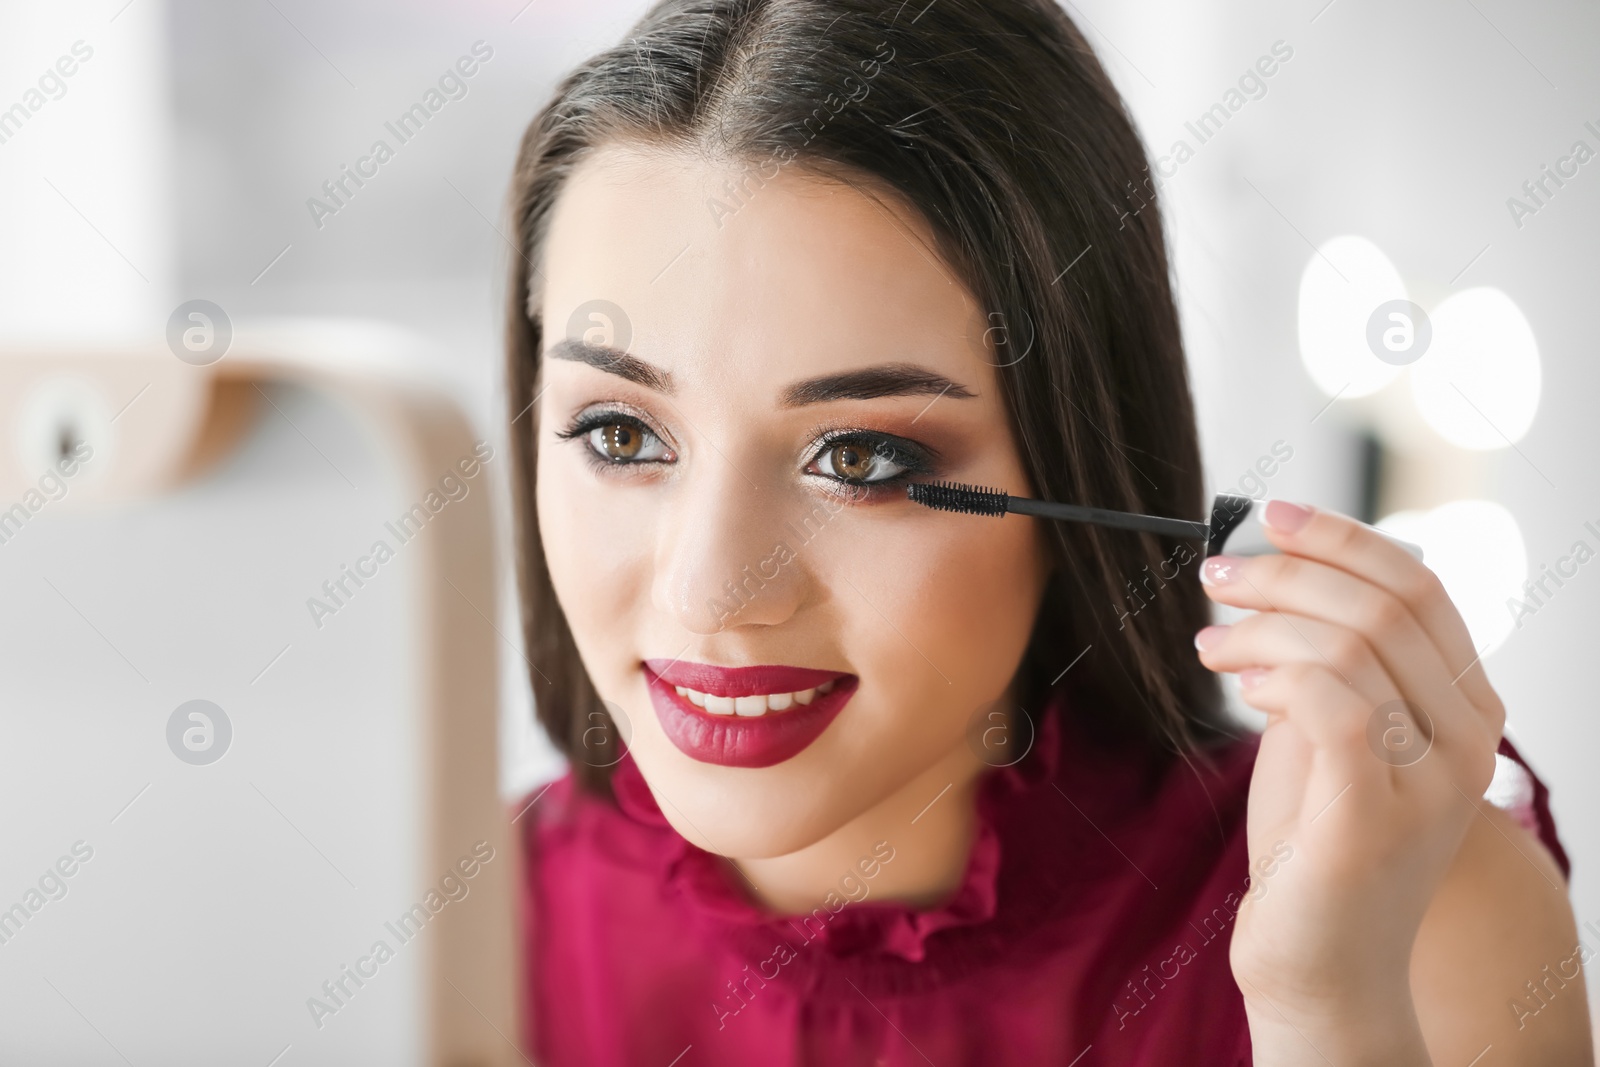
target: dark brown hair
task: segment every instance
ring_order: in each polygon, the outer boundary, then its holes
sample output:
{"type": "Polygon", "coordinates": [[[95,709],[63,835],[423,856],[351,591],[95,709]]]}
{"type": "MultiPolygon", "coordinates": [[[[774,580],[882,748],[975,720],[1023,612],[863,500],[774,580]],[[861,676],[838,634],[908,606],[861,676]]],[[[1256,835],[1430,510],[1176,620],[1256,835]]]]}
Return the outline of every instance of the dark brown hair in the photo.
{"type": "MultiPolygon", "coordinates": [[[[927,218],[948,261],[991,317],[1001,384],[1024,464],[1036,491],[1048,499],[1197,519],[1207,514],[1194,416],[1163,234],[1143,148],[1117,93],[1080,32],[1051,0],[662,0],[615,46],[588,60],[563,80],[523,136],[511,191],[514,249],[508,299],[508,404],[521,600],[538,717],[585,787],[604,793],[617,741],[606,711],[585,672],[550,580],[539,534],[534,486],[542,325],[527,300],[553,205],[574,166],[603,143],[619,141],[685,149],[767,166],[774,160],[891,189],[927,218]]],[[[1209,620],[1209,604],[1190,569],[1173,580],[1174,566],[1199,560],[1197,546],[1080,524],[1050,523],[1049,542],[1058,559],[1017,683],[1025,707],[1036,709],[1050,684],[1088,647],[1062,681],[1086,716],[1176,752],[1196,752],[1227,730],[1217,679],[1196,658],[1191,636],[1209,620]]]]}

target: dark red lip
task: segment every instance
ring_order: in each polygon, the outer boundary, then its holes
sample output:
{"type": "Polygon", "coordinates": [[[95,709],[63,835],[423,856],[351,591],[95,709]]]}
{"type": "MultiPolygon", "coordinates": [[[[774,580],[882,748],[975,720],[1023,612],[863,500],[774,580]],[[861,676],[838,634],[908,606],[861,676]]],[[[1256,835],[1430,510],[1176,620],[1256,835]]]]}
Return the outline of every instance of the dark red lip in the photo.
{"type": "Polygon", "coordinates": [[[732,668],[674,660],[649,659],[643,665],[671,686],[682,686],[713,695],[732,696],[766,693],[796,692],[815,687],[829,681],[855,677],[847,673],[778,665],[766,665],[732,668]]]}
{"type": "Polygon", "coordinates": [[[733,668],[660,660],[645,660],[642,666],[652,704],[665,733],[677,748],[693,759],[715,765],[754,768],[770,766],[794,757],[820,737],[855,692],[860,680],[853,674],[783,666],[733,668]],[[812,703],[754,717],[710,714],[676,693],[676,685],[719,696],[737,696],[758,693],[793,692],[809,689],[830,680],[836,681],[830,692],[816,696],[812,703]]]}

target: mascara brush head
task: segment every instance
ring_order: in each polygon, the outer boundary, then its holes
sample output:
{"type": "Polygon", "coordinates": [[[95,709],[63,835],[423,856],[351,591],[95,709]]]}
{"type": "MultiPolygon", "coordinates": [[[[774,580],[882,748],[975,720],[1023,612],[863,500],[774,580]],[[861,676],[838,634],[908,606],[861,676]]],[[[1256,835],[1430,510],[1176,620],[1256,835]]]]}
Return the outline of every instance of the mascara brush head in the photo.
{"type": "Polygon", "coordinates": [[[1008,509],[1008,494],[994,489],[960,483],[936,482],[918,482],[908,484],[907,491],[910,500],[931,508],[962,513],[993,516],[1004,516],[1008,509]]]}

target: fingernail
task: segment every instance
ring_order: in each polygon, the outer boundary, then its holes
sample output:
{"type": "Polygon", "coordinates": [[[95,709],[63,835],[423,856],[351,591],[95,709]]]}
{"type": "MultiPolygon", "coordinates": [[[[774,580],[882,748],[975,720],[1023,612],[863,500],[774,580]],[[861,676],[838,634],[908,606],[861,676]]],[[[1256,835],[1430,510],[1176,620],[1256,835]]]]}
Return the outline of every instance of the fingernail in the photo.
{"type": "Polygon", "coordinates": [[[1239,672],[1238,676],[1241,687],[1245,689],[1253,688],[1261,682],[1268,673],[1269,669],[1256,667],[1239,672]]]}
{"type": "Polygon", "coordinates": [[[1203,582],[1210,585],[1225,584],[1234,580],[1239,575],[1239,565],[1242,561],[1237,557],[1219,555],[1207,559],[1201,569],[1200,575],[1203,582]]]}
{"type": "Polygon", "coordinates": [[[1261,520],[1265,525],[1284,533],[1294,533],[1304,526],[1314,512],[1310,507],[1281,500],[1271,500],[1266,505],[1261,520]]]}
{"type": "Polygon", "coordinates": [[[1198,650],[1203,651],[1213,647],[1221,641],[1230,627],[1227,625],[1207,625],[1196,633],[1194,640],[1195,645],[1198,650]]]}

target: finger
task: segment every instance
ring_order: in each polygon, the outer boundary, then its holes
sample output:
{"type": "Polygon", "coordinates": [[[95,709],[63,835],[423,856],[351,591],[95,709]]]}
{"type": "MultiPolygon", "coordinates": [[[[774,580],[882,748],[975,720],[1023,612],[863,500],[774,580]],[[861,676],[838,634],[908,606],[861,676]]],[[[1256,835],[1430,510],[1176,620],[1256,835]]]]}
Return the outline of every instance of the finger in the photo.
{"type": "Polygon", "coordinates": [[[1475,705],[1497,718],[1496,728],[1503,724],[1504,706],[1490,684],[1467,627],[1435,573],[1405,550],[1364,524],[1336,512],[1277,500],[1268,502],[1260,513],[1268,540],[1282,551],[1323,561],[1389,591],[1406,605],[1437,647],[1446,671],[1475,705]]]}
{"type": "Polygon", "coordinates": [[[1268,668],[1291,663],[1323,664],[1362,696],[1371,710],[1402,699],[1402,693],[1373,648],[1360,632],[1315,618],[1271,611],[1255,613],[1229,626],[1209,626],[1195,636],[1201,662],[1214,671],[1237,672],[1253,667],[1268,668]]]}
{"type": "MultiPolygon", "coordinates": [[[[1360,633],[1380,659],[1399,690],[1443,723],[1461,723],[1470,715],[1475,719],[1471,737],[1486,729],[1500,730],[1500,721],[1489,723],[1492,713],[1473,704],[1459,688],[1453,686],[1439,650],[1403,601],[1384,589],[1337,567],[1296,555],[1271,554],[1244,559],[1220,556],[1207,560],[1200,573],[1211,598],[1235,606],[1316,618],[1360,633]]],[[[1326,659],[1330,649],[1319,649],[1326,659]]]]}
{"type": "Polygon", "coordinates": [[[1276,667],[1248,671],[1241,676],[1241,698],[1249,705],[1292,724],[1313,746],[1312,760],[1349,781],[1389,781],[1388,765],[1374,756],[1368,743],[1368,729],[1373,707],[1366,698],[1324,665],[1299,660],[1276,667]]]}

